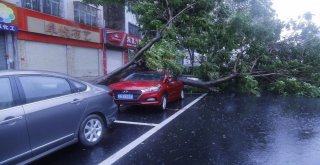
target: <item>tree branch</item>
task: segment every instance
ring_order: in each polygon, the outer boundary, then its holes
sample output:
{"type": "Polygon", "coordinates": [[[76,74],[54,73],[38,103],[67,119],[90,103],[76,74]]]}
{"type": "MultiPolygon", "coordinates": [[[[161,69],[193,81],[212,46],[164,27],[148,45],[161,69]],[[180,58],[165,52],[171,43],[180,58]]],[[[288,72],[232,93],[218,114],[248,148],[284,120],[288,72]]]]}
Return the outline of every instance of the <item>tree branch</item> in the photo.
{"type": "Polygon", "coordinates": [[[264,77],[276,75],[280,75],[285,76],[285,74],[281,73],[267,73],[265,74],[259,74],[255,75],[253,74],[249,74],[250,76],[257,77],[264,77]]]}
{"type": "MultiPolygon", "coordinates": [[[[173,16],[173,13],[170,7],[168,6],[170,6],[168,0],[165,0],[168,12],[169,20],[171,20],[173,16]]],[[[168,28],[172,28],[172,21],[168,26],[168,28]]]]}
{"type": "Polygon", "coordinates": [[[193,2],[190,6],[188,3],[187,7],[186,7],[182,10],[176,15],[170,19],[167,23],[160,31],[161,34],[168,26],[169,28],[169,26],[175,19],[181,15],[186,11],[192,8],[196,3],[195,1],[194,4],[193,2]]]}
{"type": "Polygon", "coordinates": [[[120,74],[136,63],[136,61],[140,60],[144,53],[146,51],[154,44],[160,40],[161,40],[162,36],[162,34],[168,27],[171,23],[186,11],[194,6],[197,3],[192,3],[194,4],[188,5],[176,15],[170,19],[167,23],[161,30],[157,31],[156,35],[152,39],[147,42],[147,44],[142,47],[135,55],[133,59],[128,62],[128,63],[117,69],[113,71],[107,75],[102,77],[95,80],[93,81],[96,83],[106,85],[113,81],[112,80],[116,79],[120,79],[122,74],[120,74]]]}
{"type": "Polygon", "coordinates": [[[251,67],[250,72],[253,72],[253,70],[257,63],[260,58],[261,57],[257,57],[253,62],[252,66],[251,67]]]}

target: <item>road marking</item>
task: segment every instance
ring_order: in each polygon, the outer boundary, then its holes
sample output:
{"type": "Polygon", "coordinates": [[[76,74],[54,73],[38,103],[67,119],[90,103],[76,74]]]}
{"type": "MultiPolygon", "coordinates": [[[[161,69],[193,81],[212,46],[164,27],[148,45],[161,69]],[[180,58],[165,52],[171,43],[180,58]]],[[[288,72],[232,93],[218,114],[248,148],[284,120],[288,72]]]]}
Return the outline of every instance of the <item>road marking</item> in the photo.
{"type": "Polygon", "coordinates": [[[159,124],[149,123],[145,123],[137,122],[125,121],[121,121],[117,120],[115,121],[114,122],[114,123],[125,124],[137,125],[148,126],[153,126],[154,127],[158,125],[159,124]]]}
{"type": "Polygon", "coordinates": [[[190,103],[179,111],[162,122],[144,134],[120,150],[115,153],[105,160],[98,165],[110,165],[114,163],[132,150],[140,144],[151,136],[162,128],[180,115],[207,95],[208,94],[204,94],[202,95],[190,103]]]}

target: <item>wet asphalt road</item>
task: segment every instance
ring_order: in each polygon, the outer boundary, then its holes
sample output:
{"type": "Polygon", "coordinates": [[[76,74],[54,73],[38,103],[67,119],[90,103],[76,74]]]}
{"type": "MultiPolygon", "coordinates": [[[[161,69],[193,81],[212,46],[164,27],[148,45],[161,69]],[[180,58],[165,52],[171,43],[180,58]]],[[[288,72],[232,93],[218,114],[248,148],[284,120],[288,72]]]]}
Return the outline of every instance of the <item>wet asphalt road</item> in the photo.
{"type": "MultiPolygon", "coordinates": [[[[316,165],[320,165],[320,99],[310,99],[285,97],[265,96],[258,98],[251,96],[207,96],[153,135],[114,164],[129,164],[217,164],[238,164],[253,165],[258,164],[275,165],[279,164],[316,165]]],[[[35,164],[98,164],[108,157],[128,144],[132,141],[152,128],[149,126],[143,126],[120,124],[115,124],[108,132],[102,143],[94,148],[86,149],[78,145],[74,145],[50,155],[34,163],[35,164]]],[[[158,112],[145,109],[124,109],[119,118],[121,120],[151,123],[159,123],[175,113],[177,109],[184,106],[196,98],[196,95],[192,95],[182,102],[171,105],[166,112],[158,112]]]]}
{"type": "MultiPolygon", "coordinates": [[[[94,147],[90,148],[85,148],[78,144],[76,144],[58,151],[32,163],[32,165],[72,165],[76,164],[93,165],[98,164],[113,154],[133,141],[146,132],[153,128],[152,126],[146,126],[126,124],[122,124],[114,123],[111,128],[109,128],[104,138],[101,143],[94,147]]],[[[194,94],[190,95],[186,94],[186,98],[182,100],[168,104],[168,108],[163,112],[158,110],[153,107],[121,107],[121,112],[117,120],[124,121],[150,123],[158,124],[174,114],[180,109],[188,104],[201,95],[199,94],[194,94]]]]}

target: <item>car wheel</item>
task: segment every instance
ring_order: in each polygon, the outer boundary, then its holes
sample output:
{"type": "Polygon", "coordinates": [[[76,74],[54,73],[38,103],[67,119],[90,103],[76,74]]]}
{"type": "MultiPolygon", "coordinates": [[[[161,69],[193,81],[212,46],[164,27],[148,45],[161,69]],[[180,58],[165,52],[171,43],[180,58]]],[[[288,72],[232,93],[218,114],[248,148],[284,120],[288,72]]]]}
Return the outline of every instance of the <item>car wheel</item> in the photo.
{"type": "Polygon", "coordinates": [[[185,98],[184,91],[185,90],[181,90],[180,97],[180,99],[184,99],[185,98]]]}
{"type": "Polygon", "coordinates": [[[167,97],[168,96],[164,95],[162,97],[161,105],[160,103],[159,109],[163,111],[166,109],[168,100],[167,101],[167,97]]]}
{"type": "Polygon", "coordinates": [[[94,115],[90,115],[84,119],[84,120],[81,124],[79,134],[80,143],[85,146],[93,146],[100,142],[104,134],[104,130],[105,128],[104,123],[101,117],[93,114],[94,115]]]}

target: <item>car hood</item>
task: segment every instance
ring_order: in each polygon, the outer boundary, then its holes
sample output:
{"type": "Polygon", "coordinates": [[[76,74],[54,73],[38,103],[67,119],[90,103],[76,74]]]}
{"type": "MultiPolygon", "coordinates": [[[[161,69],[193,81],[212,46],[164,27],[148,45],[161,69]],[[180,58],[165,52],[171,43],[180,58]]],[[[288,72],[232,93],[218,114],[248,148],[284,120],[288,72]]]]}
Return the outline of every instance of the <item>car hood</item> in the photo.
{"type": "Polygon", "coordinates": [[[162,82],[156,81],[123,81],[113,84],[112,84],[108,86],[113,90],[141,90],[149,88],[157,85],[161,83],[162,82]]]}

